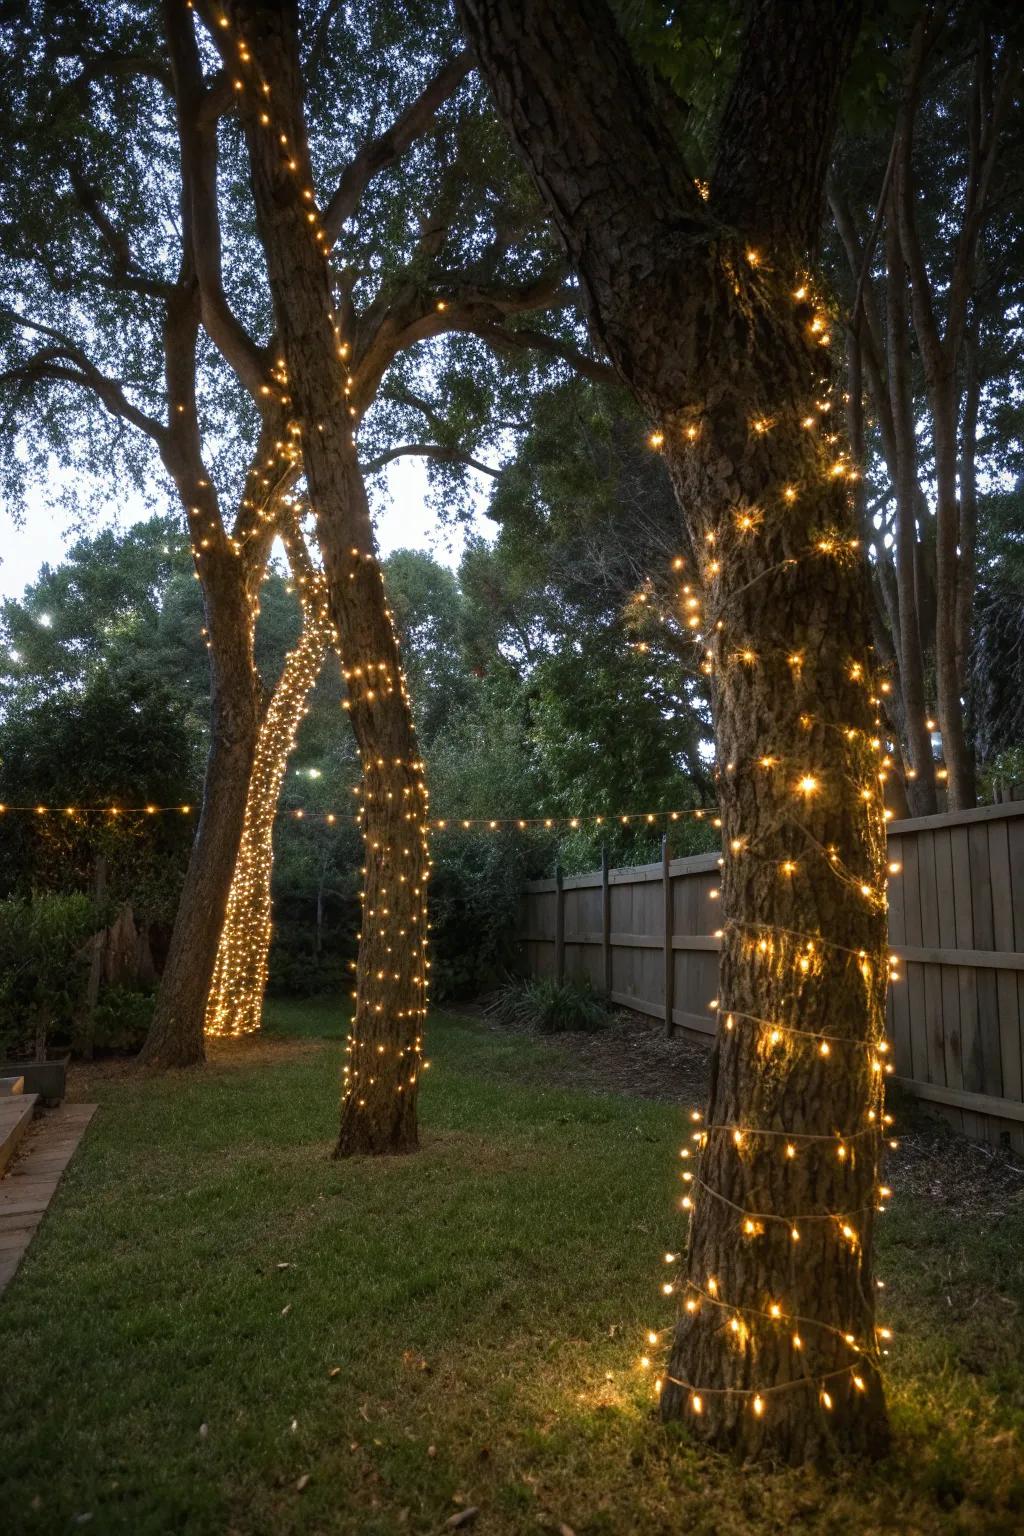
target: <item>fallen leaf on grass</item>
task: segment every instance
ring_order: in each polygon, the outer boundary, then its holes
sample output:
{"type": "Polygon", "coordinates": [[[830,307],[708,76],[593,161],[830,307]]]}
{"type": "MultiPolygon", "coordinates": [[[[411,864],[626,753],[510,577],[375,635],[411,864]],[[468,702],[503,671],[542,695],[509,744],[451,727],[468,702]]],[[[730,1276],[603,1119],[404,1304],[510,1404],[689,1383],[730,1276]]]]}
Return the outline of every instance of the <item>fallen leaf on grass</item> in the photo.
{"type": "Polygon", "coordinates": [[[310,1474],[303,1474],[297,1481],[295,1485],[296,1491],[301,1492],[304,1490],[310,1481],[310,1474]]]}
{"type": "Polygon", "coordinates": [[[287,1316],[290,1312],[292,1308],[292,1304],[288,1303],[282,1310],[280,1315],[283,1317],[287,1316]]]}
{"type": "Polygon", "coordinates": [[[209,1431],[208,1428],[208,1424],[204,1422],[199,1426],[198,1435],[199,1438],[205,1440],[208,1436],[209,1431]]]}
{"type": "Polygon", "coordinates": [[[479,1512],[478,1506],[471,1506],[457,1512],[447,1519],[444,1526],[445,1530],[460,1529],[474,1522],[479,1512]]]}
{"type": "Polygon", "coordinates": [[[339,1366],[333,1366],[328,1371],[328,1377],[333,1379],[339,1375],[342,1368],[339,1366]]]}

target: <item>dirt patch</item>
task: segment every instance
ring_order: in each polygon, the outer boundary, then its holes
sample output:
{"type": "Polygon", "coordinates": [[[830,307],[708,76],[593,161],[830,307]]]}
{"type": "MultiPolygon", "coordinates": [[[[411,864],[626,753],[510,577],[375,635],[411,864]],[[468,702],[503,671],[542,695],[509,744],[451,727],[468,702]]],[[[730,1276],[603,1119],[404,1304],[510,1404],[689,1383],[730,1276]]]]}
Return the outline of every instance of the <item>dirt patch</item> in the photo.
{"type": "MultiPolygon", "coordinates": [[[[662,1022],[643,1015],[622,1010],[615,1013],[606,1027],[594,1033],[570,1032],[548,1039],[550,1050],[540,1071],[552,1085],[588,1092],[619,1094],[703,1108],[707,1099],[711,1044],[686,1033],[666,1038],[662,1022]]],[[[904,1094],[897,1107],[898,1150],[887,1152],[886,1168],[902,1192],[917,1195],[954,1213],[993,1220],[1024,1211],[1024,1157],[973,1142],[954,1131],[947,1121],[904,1094]]],[[[488,1017],[481,1004],[459,1009],[495,1033],[519,1032],[488,1017]]]]}
{"type": "Polygon", "coordinates": [[[157,1075],[168,1080],[178,1077],[186,1080],[197,1071],[228,1071],[240,1067],[260,1067],[286,1063],[322,1049],[327,1042],[320,1039],[294,1039],[265,1036],[261,1033],[234,1038],[211,1039],[206,1042],[207,1060],[202,1066],[156,1072],[143,1066],[133,1057],[110,1057],[90,1062],[74,1061],[69,1069],[67,1100],[72,1101],[88,1101],[98,1086],[117,1084],[157,1075]]]}

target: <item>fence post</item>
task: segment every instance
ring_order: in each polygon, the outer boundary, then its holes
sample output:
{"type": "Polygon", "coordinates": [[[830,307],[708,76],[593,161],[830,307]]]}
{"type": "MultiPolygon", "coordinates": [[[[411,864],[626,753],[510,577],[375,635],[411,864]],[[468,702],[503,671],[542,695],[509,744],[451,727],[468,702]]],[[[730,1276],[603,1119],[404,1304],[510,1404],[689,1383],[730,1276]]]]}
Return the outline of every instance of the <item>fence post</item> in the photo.
{"type": "Polygon", "coordinates": [[[556,863],[555,870],[556,894],[555,919],[555,973],[557,982],[563,983],[565,974],[564,907],[564,897],[563,876],[560,863],[556,863]]]}
{"type": "Polygon", "coordinates": [[[673,940],[674,918],[668,834],[664,833],[662,840],[662,863],[663,909],[664,999],[666,1036],[672,1038],[675,1026],[673,1018],[674,1000],[674,967],[673,940]]]}
{"type": "Polygon", "coordinates": [[[606,841],[602,846],[601,877],[603,981],[605,993],[610,996],[612,988],[611,914],[608,847],[606,841]]]}

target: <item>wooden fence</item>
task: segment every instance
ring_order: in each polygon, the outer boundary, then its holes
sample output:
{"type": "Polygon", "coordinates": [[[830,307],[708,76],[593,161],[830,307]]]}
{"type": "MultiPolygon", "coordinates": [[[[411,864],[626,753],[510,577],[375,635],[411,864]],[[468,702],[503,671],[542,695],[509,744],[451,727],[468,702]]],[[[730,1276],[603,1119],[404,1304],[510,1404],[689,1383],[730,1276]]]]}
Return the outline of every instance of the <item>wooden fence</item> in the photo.
{"type": "MultiPolygon", "coordinates": [[[[888,1007],[897,1078],[910,1092],[937,1105],[966,1135],[1024,1152],[1024,803],[1013,802],[889,824],[889,858],[903,869],[890,878],[890,949],[901,958],[901,979],[891,987],[888,1007]]],[[[519,935],[529,973],[586,976],[618,1004],[670,1021],[669,1025],[712,1037],[717,1026],[709,1004],[717,995],[718,858],[713,854],[529,883],[523,891],[519,935]]]]}

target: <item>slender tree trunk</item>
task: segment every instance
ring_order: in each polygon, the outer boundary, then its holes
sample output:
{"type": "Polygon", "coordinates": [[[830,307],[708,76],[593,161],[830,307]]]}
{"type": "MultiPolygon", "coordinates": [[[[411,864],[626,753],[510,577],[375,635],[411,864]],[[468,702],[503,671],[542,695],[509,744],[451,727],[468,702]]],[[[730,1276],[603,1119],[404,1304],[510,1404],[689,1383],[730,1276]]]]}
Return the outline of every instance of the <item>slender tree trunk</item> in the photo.
{"type": "Polygon", "coordinates": [[[684,1306],[664,1380],[661,1408],[718,1445],[795,1461],[826,1458],[833,1450],[880,1453],[888,1438],[875,1331],[871,1249],[878,1184],[886,951],[884,835],[872,653],[864,570],[830,378],[827,317],[813,299],[805,264],[815,237],[838,88],[857,29],[857,6],[813,0],[756,0],[727,109],[706,210],[605,6],[597,0],[458,1],[458,10],[500,112],[548,204],[587,295],[595,333],[655,423],[701,568],[723,822],[722,1016],[698,1161],[683,1201],[691,1207],[687,1250],[676,1285],[684,1306]]]}
{"type": "Polygon", "coordinates": [[[204,1060],[204,1023],[211,980],[241,838],[261,716],[259,682],[253,659],[253,607],[235,555],[224,553],[222,570],[216,575],[209,561],[204,588],[211,663],[211,738],[204,782],[203,801],[150,1031],[139,1057],[144,1064],[163,1068],[192,1065],[204,1060]]]}
{"type": "Polygon", "coordinates": [[[214,28],[215,39],[241,77],[240,108],[248,142],[259,235],[264,248],[294,423],[298,429],[347,685],[348,703],[363,768],[362,824],[366,862],[354,1015],[348,1045],[337,1155],[407,1151],[417,1146],[417,1093],[422,1061],[422,1022],[426,1012],[427,880],[426,790],[399,651],[378,565],[365,488],[356,457],[354,408],[346,404],[353,383],[346,365],[355,338],[341,334],[333,308],[329,269],[313,202],[294,6],[238,0],[225,6],[227,29],[214,28]]]}
{"type": "MultiPolygon", "coordinates": [[[[95,1015],[100,989],[103,955],[106,937],[106,923],[103,922],[91,942],[90,965],[86,988],[83,1011],[83,1034],[82,1054],[85,1060],[92,1060],[94,1052],[95,1015]]],[[[95,909],[98,917],[105,905],[107,870],[106,854],[98,853],[94,873],[93,896],[95,909]]]]}
{"type": "Polygon", "coordinates": [[[961,696],[966,693],[968,686],[976,579],[978,506],[977,493],[976,441],[980,398],[980,376],[977,333],[973,328],[965,334],[963,349],[965,356],[964,406],[960,456],[959,578],[957,588],[956,632],[957,636],[957,671],[961,696]]]}
{"type": "Polygon", "coordinates": [[[916,514],[920,497],[910,361],[907,282],[894,211],[890,212],[886,227],[886,254],[888,281],[886,319],[889,400],[893,427],[895,462],[889,466],[896,497],[896,570],[900,625],[900,677],[908,753],[913,775],[907,784],[907,798],[916,815],[934,814],[937,808],[934,763],[927,717],[921,625],[917,591],[916,553],[917,539],[916,514]]]}
{"type": "Polygon", "coordinates": [[[957,390],[953,376],[933,382],[931,390],[936,469],[936,669],[937,711],[947,775],[948,809],[953,810],[970,809],[977,803],[973,755],[967,739],[960,682],[958,612],[960,603],[959,508],[957,489],[957,390]]]}
{"type": "Polygon", "coordinates": [[[255,1031],[260,1025],[266,982],[271,935],[273,834],[281,787],[292,746],[333,634],[323,580],[306,555],[298,529],[285,537],[303,613],[303,629],[299,641],[286,658],[278,683],[260,724],[253,769],[249,783],[241,840],[227,903],[205,1015],[205,1034],[234,1036],[255,1031]]]}
{"type": "Polygon", "coordinates": [[[314,955],[319,961],[323,950],[323,937],[325,910],[325,885],[326,873],[322,869],[317,888],[314,942],[314,955]]]}

